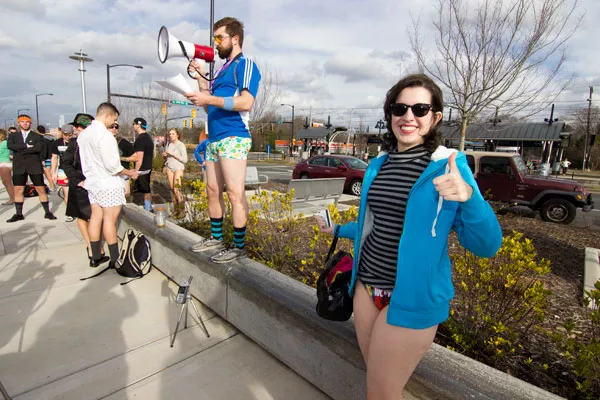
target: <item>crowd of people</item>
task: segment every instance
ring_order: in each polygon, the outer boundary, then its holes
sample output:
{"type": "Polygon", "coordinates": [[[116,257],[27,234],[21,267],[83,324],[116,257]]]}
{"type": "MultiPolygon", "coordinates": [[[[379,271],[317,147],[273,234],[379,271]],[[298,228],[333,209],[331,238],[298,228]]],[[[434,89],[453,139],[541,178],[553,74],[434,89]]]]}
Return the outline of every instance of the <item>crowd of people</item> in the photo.
{"type": "MultiPolygon", "coordinates": [[[[383,107],[388,132],[384,136],[383,152],[371,161],[365,173],[357,221],[340,226],[327,227],[323,218],[315,217],[321,231],[354,241],[354,257],[350,293],[353,297],[354,321],[358,343],[366,365],[368,399],[401,399],[405,385],[433,341],[438,325],[448,318],[454,290],[451,275],[451,263],[448,253],[448,235],[455,230],[461,245],[480,257],[492,257],[501,246],[502,232],[493,210],[480,193],[464,154],[441,146],[437,127],[442,118],[443,96],[437,84],[426,75],[410,75],[401,79],[387,92],[383,107]]],[[[116,137],[119,113],[114,104],[104,103],[98,107],[96,115],[78,114],[73,123],[62,128],[62,138],[45,154],[43,137],[30,129],[32,120],[24,114],[18,117],[19,130],[0,143],[0,173],[17,212],[8,222],[23,220],[23,188],[30,178],[49,219],[57,218],[49,211],[43,177],[66,189],[67,216],[75,219],[87,244],[91,267],[107,261],[114,264],[118,257],[116,222],[128,194],[129,179],[133,179],[135,190],[144,194],[144,209],[152,210],[150,180],[154,147],[144,118],[136,118],[132,125],[137,137],[133,145],[116,137]],[[103,253],[102,236],[108,247],[108,256],[103,253]],[[12,181],[7,172],[12,163],[12,181]]],[[[214,24],[214,39],[219,56],[226,61],[212,80],[207,79],[203,64],[191,61],[188,70],[197,79],[198,91],[184,94],[189,101],[204,108],[208,116],[208,138],[195,150],[195,158],[202,163],[207,192],[211,236],[194,245],[191,251],[200,252],[219,249],[210,259],[216,263],[223,263],[244,257],[248,206],[244,190],[247,157],[252,141],[248,126],[248,116],[258,92],[261,76],[257,65],[242,53],[244,26],[238,19],[226,17],[214,24]],[[224,187],[231,203],[233,227],[233,244],[225,247],[223,229],[224,187]]],[[[168,144],[158,150],[166,160],[165,168],[177,214],[182,214],[183,199],[177,187],[182,177],[187,153],[176,128],[168,131],[168,144]]]]}

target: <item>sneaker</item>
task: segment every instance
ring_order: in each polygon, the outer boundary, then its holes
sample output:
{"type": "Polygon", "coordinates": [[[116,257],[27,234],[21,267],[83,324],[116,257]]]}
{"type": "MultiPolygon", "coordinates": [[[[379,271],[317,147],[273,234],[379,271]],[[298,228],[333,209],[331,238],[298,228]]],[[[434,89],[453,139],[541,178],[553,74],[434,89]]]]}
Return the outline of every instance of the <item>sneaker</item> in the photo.
{"type": "Polygon", "coordinates": [[[67,222],[73,222],[74,220],[74,218],[70,216],[67,216],[65,220],[67,222]]]}
{"type": "Polygon", "coordinates": [[[25,219],[23,215],[21,214],[15,214],[5,222],[10,223],[20,221],[25,219]]]}
{"type": "Polygon", "coordinates": [[[45,213],[44,218],[47,219],[51,220],[55,220],[57,219],[52,212],[47,212],[49,213],[45,213]]]}
{"type": "Polygon", "coordinates": [[[215,238],[211,236],[211,237],[200,242],[192,246],[191,250],[194,252],[200,252],[224,246],[223,245],[223,241],[221,240],[215,239],[215,238]]]}
{"type": "Polygon", "coordinates": [[[245,249],[241,249],[236,247],[237,246],[233,246],[224,250],[219,253],[210,259],[215,263],[224,263],[232,261],[241,258],[246,257],[245,249]]]}

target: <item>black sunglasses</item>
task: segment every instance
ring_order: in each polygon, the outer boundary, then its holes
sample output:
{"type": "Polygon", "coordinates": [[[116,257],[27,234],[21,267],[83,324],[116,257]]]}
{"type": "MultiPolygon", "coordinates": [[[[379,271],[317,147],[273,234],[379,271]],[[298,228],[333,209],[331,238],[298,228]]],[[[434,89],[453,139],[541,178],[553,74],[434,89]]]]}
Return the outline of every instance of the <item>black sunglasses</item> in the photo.
{"type": "Polygon", "coordinates": [[[110,126],[109,129],[119,129],[119,124],[114,124],[110,126]]]}
{"type": "Polygon", "coordinates": [[[401,103],[392,103],[389,107],[391,113],[395,116],[400,117],[406,114],[406,113],[410,107],[412,112],[415,117],[423,117],[428,114],[432,107],[430,104],[418,103],[411,106],[401,103]]]}

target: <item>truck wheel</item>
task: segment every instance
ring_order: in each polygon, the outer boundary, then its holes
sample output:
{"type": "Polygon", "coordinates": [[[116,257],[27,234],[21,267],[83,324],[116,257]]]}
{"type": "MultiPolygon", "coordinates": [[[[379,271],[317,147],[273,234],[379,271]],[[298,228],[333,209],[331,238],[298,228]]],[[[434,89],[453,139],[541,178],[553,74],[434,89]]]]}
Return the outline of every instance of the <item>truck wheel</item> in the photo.
{"type": "Polygon", "coordinates": [[[563,199],[558,198],[554,199],[550,199],[543,204],[540,210],[541,219],[547,222],[551,222],[563,224],[568,224],[572,222],[576,215],[576,207],[570,201],[563,199]]]}
{"type": "Polygon", "coordinates": [[[308,173],[303,173],[300,175],[300,179],[308,179],[310,178],[308,173]]]}

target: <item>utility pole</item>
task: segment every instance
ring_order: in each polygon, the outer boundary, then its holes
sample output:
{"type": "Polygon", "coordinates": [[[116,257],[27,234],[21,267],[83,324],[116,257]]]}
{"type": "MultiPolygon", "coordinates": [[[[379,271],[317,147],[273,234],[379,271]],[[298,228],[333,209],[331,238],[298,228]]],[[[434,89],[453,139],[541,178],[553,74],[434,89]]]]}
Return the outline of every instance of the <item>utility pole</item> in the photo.
{"type": "MultiPolygon", "coordinates": [[[[588,167],[589,160],[588,147],[589,136],[590,134],[591,110],[592,102],[593,86],[589,86],[589,98],[587,99],[588,103],[588,110],[587,123],[585,139],[584,148],[583,168],[582,169],[584,172],[588,167]]],[[[591,154],[591,145],[589,151],[591,154]]]]}
{"type": "MultiPolygon", "coordinates": [[[[554,112],[555,105],[553,103],[551,107],[551,112],[549,120],[548,118],[543,119],[545,120],[543,121],[548,122],[548,129],[555,121],[553,116],[554,112]]],[[[547,161],[549,163],[551,158],[551,154],[548,154],[547,161]]],[[[559,153],[557,150],[557,158],[559,157],[559,153]]],[[[550,153],[552,149],[552,146],[550,146],[550,153]]],[[[562,154],[560,157],[562,158],[562,154]]]]}
{"type": "Polygon", "coordinates": [[[347,137],[346,150],[345,154],[347,155],[349,150],[350,134],[351,134],[352,121],[353,109],[350,110],[349,128],[348,126],[347,137]]]}

